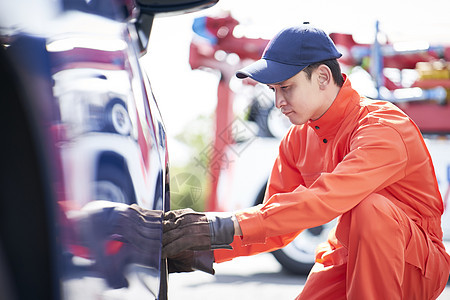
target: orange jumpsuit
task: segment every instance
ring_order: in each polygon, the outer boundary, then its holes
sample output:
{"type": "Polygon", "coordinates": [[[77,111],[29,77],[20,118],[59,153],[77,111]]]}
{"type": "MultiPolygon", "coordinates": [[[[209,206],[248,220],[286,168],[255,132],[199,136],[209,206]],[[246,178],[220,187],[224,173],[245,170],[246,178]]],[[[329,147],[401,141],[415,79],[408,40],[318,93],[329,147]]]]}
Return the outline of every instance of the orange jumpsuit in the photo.
{"type": "Polygon", "coordinates": [[[303,125],[292,126],[281,142],[278,155],[269,180],[264,203],[235,213],[244,235],[233,240],[233,250],[215,250],[215,262],[223,262],[236,257],[271,251],[285,246],[297,236],[302,230],[324,224],[339,216],[335,230],[331,232],[328,242],[317,249],[316,262],[298,299],[435,299],[444,288],[449,275],[450,261],[442,242],[441,216],[443,212],[443,204],[438,188],[431,159],[420,132],[415,124],[395,106],[387,102],[370,100],[360,96],[351,86],[349,79],[345,77],[345,82],[333,104],[321,118],[303,125]]]}

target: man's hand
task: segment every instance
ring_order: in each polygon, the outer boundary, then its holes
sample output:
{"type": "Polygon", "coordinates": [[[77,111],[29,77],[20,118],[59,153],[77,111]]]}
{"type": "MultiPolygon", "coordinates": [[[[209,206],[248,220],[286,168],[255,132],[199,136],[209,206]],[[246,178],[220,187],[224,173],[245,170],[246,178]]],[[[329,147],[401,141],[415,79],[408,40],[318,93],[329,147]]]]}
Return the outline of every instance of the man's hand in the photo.
{"type": "Polygon", "coordinates": [[[180,253],[175,256],[168,259],[168,272],[171,273],[190,272],[198,270],[214,275],[215,271],[213,268],[214,256],[213,251],[210,250],[206,251],[197,251],[187,250],[180,253]]]}
{"type": "Polygon", "coordinates": [[[175,257],[185,250],[192,250],[229,249],[234,237],[234,225],[231,213],[205,213],[197,212],[188,208],[166,212],[163,223],[163,258],[170,258],[175,257]]]}

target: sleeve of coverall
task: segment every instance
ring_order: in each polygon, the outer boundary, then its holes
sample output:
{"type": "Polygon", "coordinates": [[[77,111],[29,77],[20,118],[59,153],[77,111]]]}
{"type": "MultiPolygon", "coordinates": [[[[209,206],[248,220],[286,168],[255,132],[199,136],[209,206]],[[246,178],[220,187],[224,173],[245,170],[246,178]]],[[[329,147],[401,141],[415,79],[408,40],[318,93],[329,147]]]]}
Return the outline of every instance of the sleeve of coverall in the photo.
{"type": "Polygon", "coordinates": [[[323,224],[350,210],[370,194],[378,191],[404,177],[407,161],[407,153],[403,140],[397,131],[388,125],[372,124],[368,126],[361,126],[354,135],[350,144],[350,151],[331,173],[322,173],[314,183],[308,188],[300,184],[293,192],[274,194],[260,207],[237,212],[236,216],[243,232],[242,245],[265,243],[273,237],[289,234],[323,224]]]}
{"type": "MultiPolygon", "coordinates": [[[[287,156],[282,153],[286,152],[281,148],[290,144],[285,140],[289,139],[289,134],[285,137],[284,137],[280,145],[280,154],[275,161],[268,183],[265,195],[264,203],[271,197],[269,196],[279,193],[293,192],[298,186],[304,185],[303,178],[295,165],[295,161],[292,160],[292,156],[287,156]]],[[[216,262],[221,262],[230,260],[235,257],[253,255],[259,253],[273,251],[283,247],[292,241],[301,231],[273,237],[260,244],[243,245],[242,240],[238,237],[236,237],[231,245],[234,250],[215,250],[215,258],[216,262]]],[[[248,209],[252,209],[256,211],[263,207],[263,204],[248,209]]]]}

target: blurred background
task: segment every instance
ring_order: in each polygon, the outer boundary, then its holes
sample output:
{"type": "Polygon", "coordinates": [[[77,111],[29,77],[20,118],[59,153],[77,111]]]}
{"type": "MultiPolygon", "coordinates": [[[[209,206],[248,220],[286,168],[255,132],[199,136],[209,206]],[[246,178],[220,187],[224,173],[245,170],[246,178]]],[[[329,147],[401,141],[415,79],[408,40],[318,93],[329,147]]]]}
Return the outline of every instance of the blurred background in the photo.
{"type": "MultiPolygon", "coordinates": [[[[235,38],[269,39],[282,28],[307,21],[314,25],[322,28],[328,33],[350,34],[356,43],[365,44],[373,44],[377,35],[376,26],[378,20],[378,38],[380,43],[396,44],[404,49],[424,49],[429,46],[450,46],[450,20],[447,15],[450,3],[444,0],[428,1],[361,1],[351,0],[336,2],[295,1],[281,0],[275,2],[264,0],[223,0],[208,10],[182,16],[157,18],[153,25],[149,49],[143,61],[148,70],[149,77],[163,116],[169,139],[168,143],[171,163],[172,191],[172,208],[188,206],[203,210],[209,193],[206,174],[208,159],[204,152],[214,139],[215,117],[220,72],[212,68],[193,68],[189,62],[191,41],[200,37],[192,31],[192,26],[195,19],[207,16],[214,18],[223,18],[228,15],[238,23],[232,33],[235,38]],[[192,185],[200,189],[191,189],[192,185]]],[[[233,94],[234,117],[241,114],[243,119],[248,111],[250,87],[239,80],[231,78],[229,86],[233,94]]],[[[374,79],[362,76],[352,80],[352,84],[363,94],[373,93],[374,79]]],[[[227,65],[231,73],[250,62],[229,55],[227,65]]],[[[404,72],[402,80],[414,80],[416,74],[404,72]]],[[[354,65],[343,69],[348,74],[354,69],[354,65]]]]}

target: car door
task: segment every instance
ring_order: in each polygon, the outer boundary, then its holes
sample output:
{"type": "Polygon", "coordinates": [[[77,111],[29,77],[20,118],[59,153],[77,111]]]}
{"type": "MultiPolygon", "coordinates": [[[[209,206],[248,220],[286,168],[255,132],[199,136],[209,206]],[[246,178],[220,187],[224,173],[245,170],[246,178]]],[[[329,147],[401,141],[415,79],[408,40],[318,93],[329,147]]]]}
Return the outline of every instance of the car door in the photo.
{"type": "Polygon", "coordinates": [[[167,277],[166,262],[161,260],[163,212],[170,208],[168,162],[165,129],[139,58],[145,52],[152,21],[156,13],[197,9],[212,5],[217,1],[180,1],[163,5],[158,1],[54,1],[38,0],[39,5],[19,2],[1,2],[0,39],[0,90],[3,106],[0,112],[2,137],[0,183],[0,274],[1,298],[14,299],[167,299],[167,277]],[[114,219],[109,218],[110,207],[135,204],[151,211],[152,218],[147,227],[147,249],[137,249],[114,234],[114,219]],[[92,206],[102,207],[93,213],[92,206]]]}

